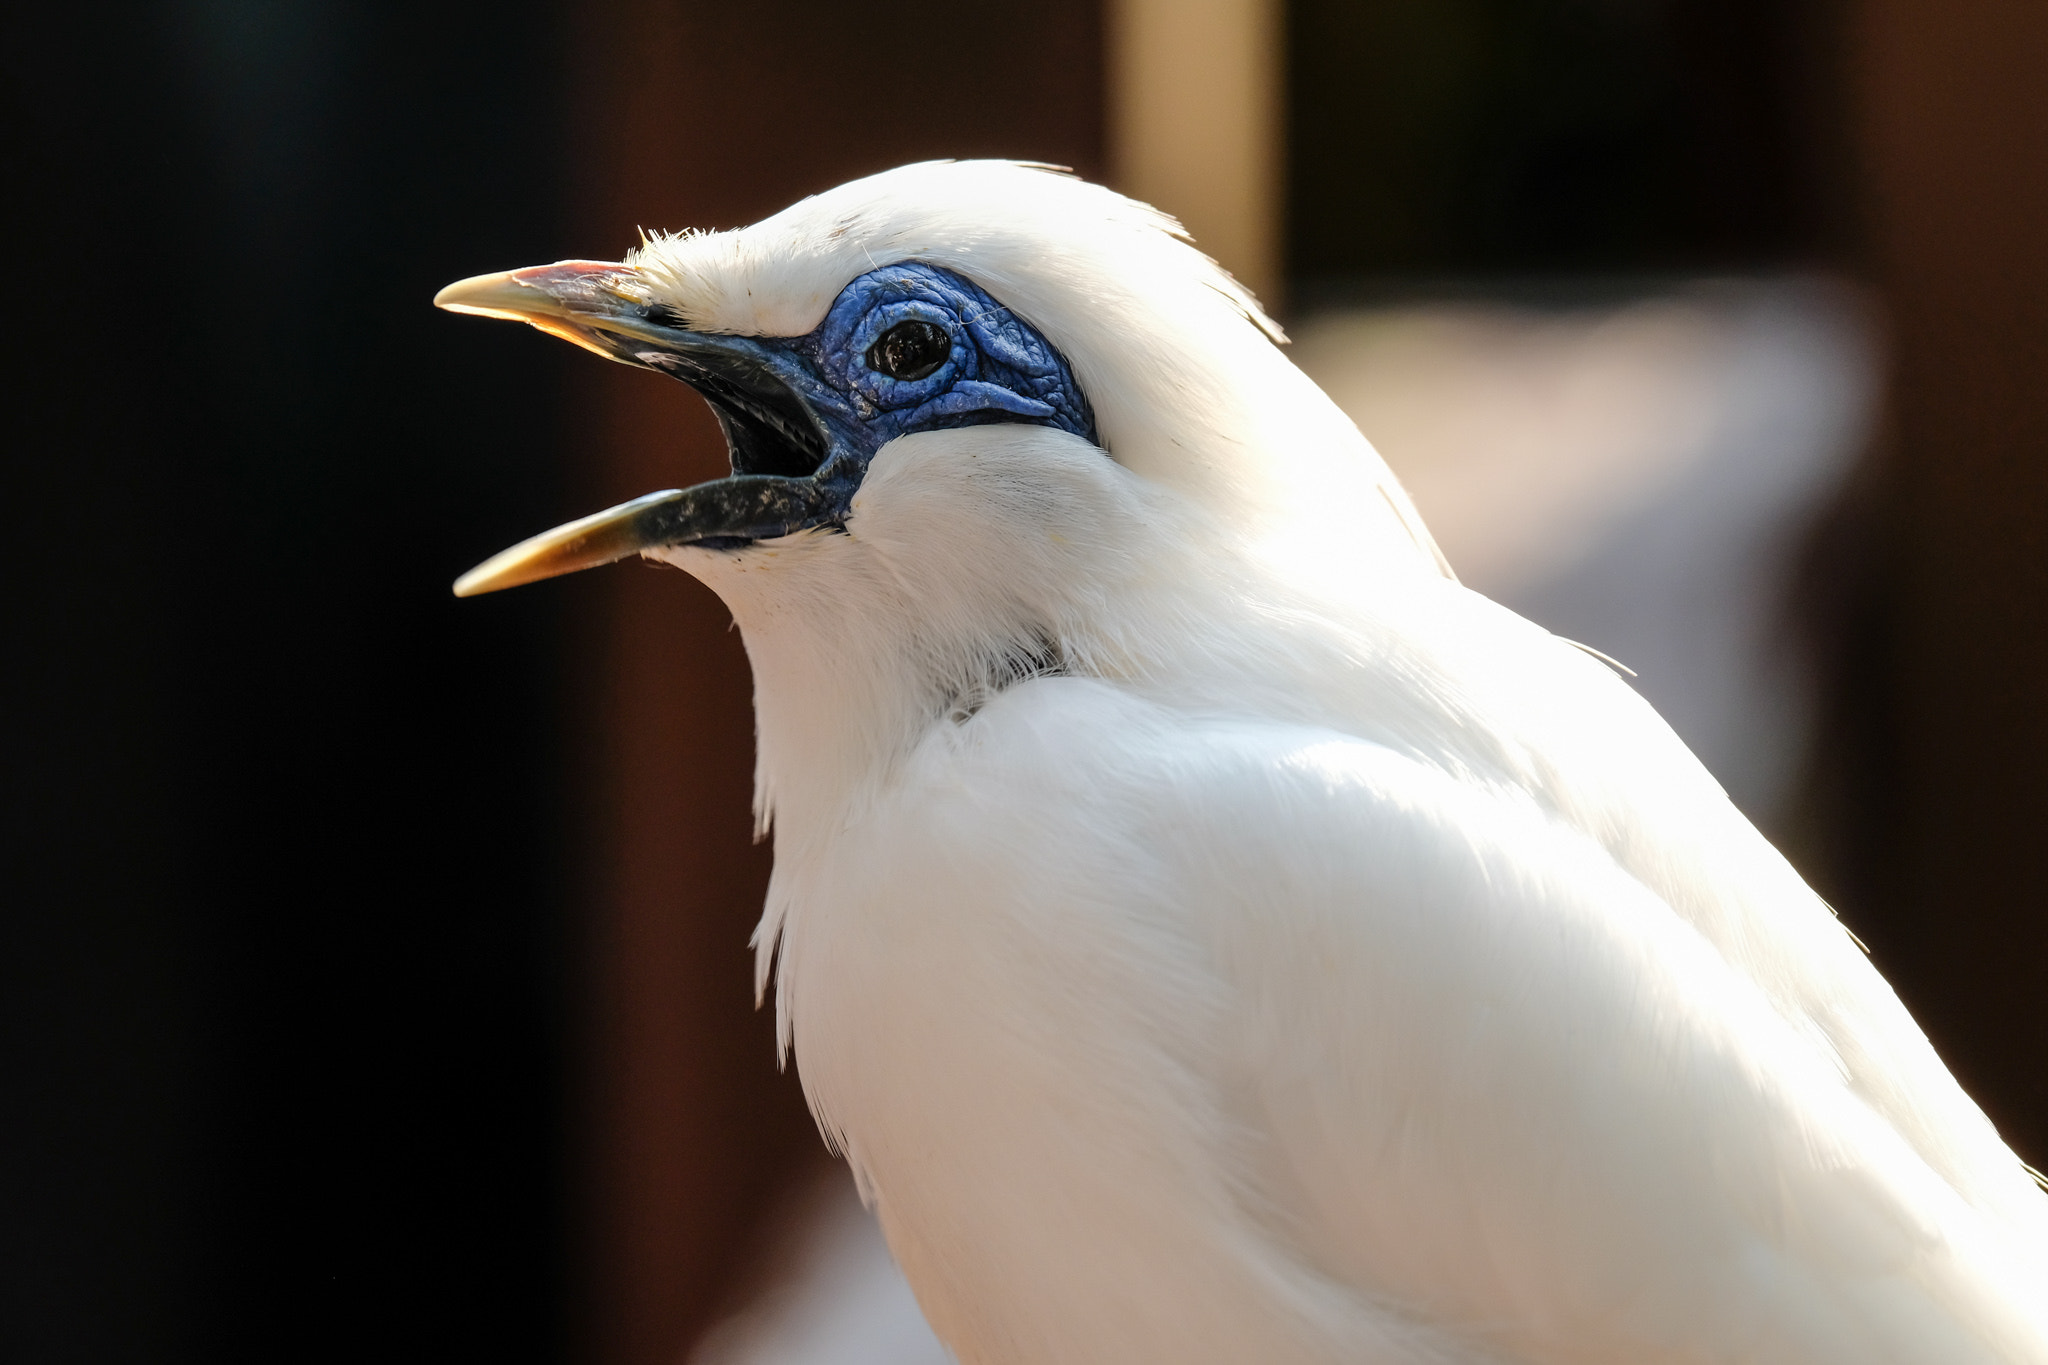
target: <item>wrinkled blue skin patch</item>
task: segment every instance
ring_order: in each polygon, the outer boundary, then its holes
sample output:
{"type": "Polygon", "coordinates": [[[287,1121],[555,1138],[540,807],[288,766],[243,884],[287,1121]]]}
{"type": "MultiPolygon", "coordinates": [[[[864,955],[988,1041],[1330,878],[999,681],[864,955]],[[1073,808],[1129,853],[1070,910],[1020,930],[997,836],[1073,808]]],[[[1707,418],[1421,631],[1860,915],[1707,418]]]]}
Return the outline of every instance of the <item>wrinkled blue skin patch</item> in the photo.
{"type": "Polygon", "coordinates": [[[1053,426],[1095,441],[1093,416],[1064,359],[1036,330],[971,282],[947,270],[916,262],[869,272],[846,286],[817,330],[791,343],[849,403],[877,449],[887,440],[911,432],[1010,420],[1053,426]],[[933,323],[950,334],[952,356],[930,376],[905,383],[877,372],[867,365],[867,350],[891,327],[911,319],[933,323]]]}
{"type": "Polygon", "coordinates": [[[972,282],[947,269],[910,261],[870,271],[846,286],[816,330],[792,339],[692,334],[697,348],[723,353],[716,369],[726,374],[753,371],[740,385],[726,384],[685,355],[632,349],[632,358],[700,387],[726,426],[736,480],[745,485],[756,510],[743,526],[704,527],[693,543],[723,549],[816,526],[842,528],[867,466],[884,444],[909,433],[1003,423],[1056,427],[1099,445],[1092,411],[1064,358],[1042,335],[972,282]],[[940,327],[951,340],[951,353],[932,374],[908,382],[892,378],[869,365],[868,351],[882,334],[908,319],[940,327]],[[788,389],[820,431],[797,430],[803,416],[791,404],[762,404],[769,374],[788,389]],[[786,467],[799,445],[823,451],[814,471],[786,467]]]}

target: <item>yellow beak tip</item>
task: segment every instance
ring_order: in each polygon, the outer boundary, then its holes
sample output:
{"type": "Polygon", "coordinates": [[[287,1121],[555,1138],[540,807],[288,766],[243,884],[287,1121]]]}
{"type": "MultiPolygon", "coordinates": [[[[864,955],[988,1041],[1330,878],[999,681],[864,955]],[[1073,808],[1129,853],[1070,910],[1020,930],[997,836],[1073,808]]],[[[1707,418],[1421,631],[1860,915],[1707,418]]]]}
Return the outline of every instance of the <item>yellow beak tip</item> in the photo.
{"type": "Polygon", "coordinates": [[[444,287],[433,298],[434,307],[455,313],[522,321],[530,320],[530,315],[546,302],[544,296],[517,280],[514,272],[497,272],[459,280],[444,287]]]}

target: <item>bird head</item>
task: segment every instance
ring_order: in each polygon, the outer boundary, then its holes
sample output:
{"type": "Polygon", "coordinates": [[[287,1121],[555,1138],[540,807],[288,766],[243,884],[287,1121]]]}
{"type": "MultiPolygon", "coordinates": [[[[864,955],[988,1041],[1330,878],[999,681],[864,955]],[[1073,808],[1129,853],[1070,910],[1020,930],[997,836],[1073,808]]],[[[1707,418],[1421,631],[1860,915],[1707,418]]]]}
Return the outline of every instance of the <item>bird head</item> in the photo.
{"type": "Polygon", "coordinates": [[[458,595],[486,591],[642,552],[692,546],[727,551],[808,531],[844,529],[867,470],[882,447],[911,434],[1009,422],[1055,428],[1093,444],[1099,440],[1093,415],[1067,361],[1041,334],[957,271],[907,260],[867,271],[844,285],[816,325],[796,336],[754,336],[693,329],[668,292],[630,265],[574,261],[464,281],[443,291],[436,302],[457,311],[520,317],[611,359],[671,375],[693,386],[712,406],[727,439],[732,474],[704,485],[655,493],[534,539],[481,566],[457,584],[458,595]]]}
{"type": "Polygon", "coordinates": [[[571,261],[467,279],[442,290],[435,303],[452,311],[521,320],[612,360],[666,374],[692,385],[715,410],[728,441],[732,475],[687,489],[659,491],[535,537],[488,560],[457,581],[458,595],[487,592],[644,553],[686,564],[678,549],[731,553],[794,536],[846,531],[877,456],[908,436],[1006,425],[1051,430],[1245,524],[1284,506],[1304,516],[1336,510],[1365,542],[1392,509],[1397,556],[1433,548],[1382,465],[1347,420],[1277,352],[1278,331],[1241,287],[1191,247],[1170,218],[1106,190],[1045,168],[1002,162],[919,164],[851,183],[739,231],[656,236],[622,262],[571,261]]]}

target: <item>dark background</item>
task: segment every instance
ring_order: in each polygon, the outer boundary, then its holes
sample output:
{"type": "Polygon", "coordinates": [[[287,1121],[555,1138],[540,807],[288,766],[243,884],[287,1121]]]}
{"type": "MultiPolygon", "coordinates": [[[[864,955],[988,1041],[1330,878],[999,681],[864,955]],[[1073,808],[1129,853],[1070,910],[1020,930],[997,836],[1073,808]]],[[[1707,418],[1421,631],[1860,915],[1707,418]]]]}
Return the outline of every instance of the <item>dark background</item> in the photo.
{"type": "MultiPolygon", "coordinates": [[[[458,604],[446,584],[481,555],[572,514],[712,469],[719,448],[693,399],[518,330],[433,313],[437,286],[485,269],[624,250],[635,226],[734,226],[846,177],[926,155],[1026,155],[1105,175],[1098,7],[961,2],[934,16],[814,3],[161,3],[14,7],[0,32],[6,213],[4,668],[0,668],[0,1169],[0,1354],[19,1361],[450,1359],[666,1361],[746,1285],[762,1215],[817,1148],[750,1004],[745,945],[766,863],[745,837],[749,734],[743,661],[714,601],[682,577],[621,569],[458,604]]],[[[1815,542],[1804,619],[1832,662],[1825,733],[1795,849],[2022,1154],[2048,1158],[2044,910],[2034,867],[2046,796],[2048,453],[2048,17],[2022,0],[1610,4],[1597,0],[1297,0],[1290,10],[1289,271],[1296,280],[1461,279],[1831,266],[1878,288],[1897,355],[1885,438],[1815,542]]]]}
{"type": "Polygon", "coordinates": [[[1289,274],[1297,282],[1611,276],[1809,264],[1846,246],[1836,15],[1799,0],[1297,0],[1289,6],[1289,274]]]}
{"type": "Polygon", "coordinates": [[[566,202],[545,183],[563,155],[561,16],[546,7],[403,4],[17,6],[4,31],[6,178],[5,727],[4,1110],[0,1110],[0,1353],[19,1362],[558,1356],[564,1336],[564,895],[561,595],[545,593],[488,614],[460,611],[445,583],[492,530],[549,520],[563,483],[565,357],[505,329],[451,330],[425,305],[438,285],[481,264],[558,255],[566,202]]]}

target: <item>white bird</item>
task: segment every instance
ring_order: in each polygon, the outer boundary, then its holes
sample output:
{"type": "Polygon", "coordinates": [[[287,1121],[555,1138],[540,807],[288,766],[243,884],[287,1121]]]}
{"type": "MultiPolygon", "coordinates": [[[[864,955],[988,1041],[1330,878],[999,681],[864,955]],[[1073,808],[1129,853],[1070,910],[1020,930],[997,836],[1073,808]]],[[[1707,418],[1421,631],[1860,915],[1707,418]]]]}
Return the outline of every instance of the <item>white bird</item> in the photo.
{"type": "Polygon", "coordinates": [[[722,416],[735,476],[638,500],[505,551],[457,584],[475,593],[640,552],[695,574],[730,605],[756,674],[758,815],[777,857],[755,950],[817,1120],[850,1163],[934,1329],[968,1365],[1055,1362],[2048,1363],[2048,1202],[1843,928],[1648,706],[1600,661],[1457,584],[1385,465],[1341,412],[1286,360],[1258,305],[1152,209],[1047,169],[989,162],[916,165],[842,186],[740,231],[656,237],[622,263],[570,262],[457,283],[442,306],[526,320],[605,355],[689,380],[722,416]]]}

